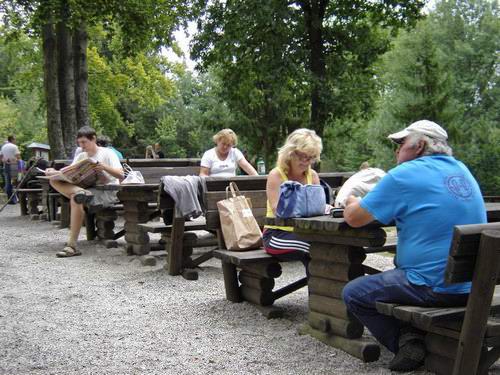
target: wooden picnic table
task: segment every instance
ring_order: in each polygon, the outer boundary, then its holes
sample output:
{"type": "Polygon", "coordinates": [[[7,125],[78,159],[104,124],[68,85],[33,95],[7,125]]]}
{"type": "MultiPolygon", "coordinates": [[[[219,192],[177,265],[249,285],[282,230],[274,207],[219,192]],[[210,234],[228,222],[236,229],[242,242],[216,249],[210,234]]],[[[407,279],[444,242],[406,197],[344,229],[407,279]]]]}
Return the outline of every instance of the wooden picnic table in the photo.
{"type": "Polygon", "coordinates": [[[500,202],[487,202],[485,203],[486,209],[488,222],[499,222],[500,220],[500,202]]]}
{"type": "Polygon", "coordinates": [[[60,220],[60,228],[65,228],[69,227],[70,215],[70,209],[69,200],[54,190],[50,185],[48,177],[44,176],[37,176],[38,181],[39,180],[42,191],[41,197],[42,203],[42,219],[49,221],[57,221],[57,208],[59,203],[61,207],[60,220]]]}
{"type": "MultiPolygon", "coordinates": [[[[361,276],[380,272],[363,264],[367,253],[387,250],[386,244],[395,240],[387,237],[387,233],[383,228],[387,226],[377,222],[371,223],[361,228],[353,228],[348,225],[343,218],[335,218],[324,215],[319,217],[288,219],[274,219],[274,225],[292,225],[297,236],[311,244],[310,250],[311,260],[309,267],[310,278],[308,282],[309,292],[309,308],[308,323],[302,327],[302,331],[333,347],[339,348],[361,359],[366,362],[375,361],[379,358],[380,348],[378,344],[369,339],[362,338],[363,326],[356,318],[349,313],[342,299],[342,291],[347,282],[361,276]]],[[[500,203],[494,202],[487,202],[486,209],[489,222],[500,221],[500,203]]]]}
{"type": "Polygon", "coordinates": [[[117,191],[118,198],[123,205],[124,217],[125,222],[124,227],[127,253],[131,255],[134,254],[141,255],[149,253],[151,246],[149,239],[149,235],[138,228],[138,224],[145,223],[158,215],[158,210],[150,207],[150,203],[155,203],[157,200],[159,185],[159,183],[134,184],[116,185],[98,185],[95,189],[102,190],[110,190],[117,191]]]}

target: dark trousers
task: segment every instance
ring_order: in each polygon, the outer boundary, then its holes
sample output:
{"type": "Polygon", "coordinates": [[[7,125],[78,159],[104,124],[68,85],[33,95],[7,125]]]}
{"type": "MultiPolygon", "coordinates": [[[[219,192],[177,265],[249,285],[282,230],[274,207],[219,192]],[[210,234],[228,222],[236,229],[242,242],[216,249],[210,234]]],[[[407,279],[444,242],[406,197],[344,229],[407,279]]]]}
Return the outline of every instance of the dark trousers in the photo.
{"type": "MultiPolygon", "coordinates": [[[[12,179],[13,179],[11,166],[8,164],[4,164],[4,171],[5,187],[5,191],[7,195],[8,198],[10,198],[13,192],[13,188],[12,179]]],[[[15,195],[11,200],[10,202],[13,203],[17,203],[17,198],[15,195]]]]}
{"type": "Polygon", "coordinates": [[[445,294],[433,292],[431,287],[415,285],[409,282],[404,271],[400,269],[395,269],[377,274],[360,277],[348,283],[343,290],[343,299],[347,306],[348,310],[362,322],[376,339],[393,353],[398,353],[400,331],[407,323],[402,322],[393,317],[380,314],[376,309],[376,302],[382,302],[424,306],[464,306],[467,302],[468,294],[445,294]]]}

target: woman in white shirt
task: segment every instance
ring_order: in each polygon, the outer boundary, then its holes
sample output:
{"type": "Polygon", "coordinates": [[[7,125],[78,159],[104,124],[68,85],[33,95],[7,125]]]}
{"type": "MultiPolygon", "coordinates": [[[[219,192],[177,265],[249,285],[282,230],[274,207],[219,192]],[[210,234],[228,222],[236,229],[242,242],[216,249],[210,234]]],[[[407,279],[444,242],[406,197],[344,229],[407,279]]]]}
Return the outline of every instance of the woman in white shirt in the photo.
{"type": "Polygon", "coordinates": [[[200,176],[204,177],[209,176],[228,177],[232,177],[236,175],[236,167],[238,166],[242,169],[249,175],[257,175],[258,173],[254,168],[245,158],[241,151],[234,147],[237,145],[237,135],[230,129],[223,129],[213,136],[213,140],[216,145],[217,146],[205,152],[201,160],[200,176]]]}

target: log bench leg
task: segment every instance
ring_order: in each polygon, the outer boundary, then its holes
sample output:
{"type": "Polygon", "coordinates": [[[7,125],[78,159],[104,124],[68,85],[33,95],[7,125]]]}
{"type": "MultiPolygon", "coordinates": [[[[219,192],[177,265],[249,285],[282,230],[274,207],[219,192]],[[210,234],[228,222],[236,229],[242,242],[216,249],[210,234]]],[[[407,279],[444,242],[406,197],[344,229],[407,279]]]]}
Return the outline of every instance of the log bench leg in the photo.
{"type": "Polygon", "coordinates": [[[242,299],[238,283],[237,271],[236,266],[228,262],[222,262],[222,266],[226,295],[226,299],[232,302],[242,302],[242,299]]]}
{"type": "Polygon", "coordinates": [[[85,216],[85,220],[86,236],[88,241],[92,241],[96,238],[97,234],[95,226],[95,214],[87,212],[86,212],[85,216]]]}
{"type": "Polygon", "coordinates": [[[95,214],[95,221],[97,229],[97,235],[99,239],[104,240],[112,240],[114,237],[114,226],[115,226],[114,222],[118,216],[115,210],[109,209],[104,208],[95,214]]]}
{"type": "Polygon", "coordinates": [[[167,250],[167,268],[168,274],[174,276],[182,274],[183,264],[183,239],[185,228],[185,222],[184,218],[174,218],[172,222],[172,227],[169,240],[168,240],[166,248],[167,250]]]}
{"type": "Polygon", "coordinates": [[[62,195],[59,199],[61,209],[60,216],[60,228],[69,228],[70,224],[70,200],[67,198],[63,196],[62,195]]]}
{"type": "Polygon", "coordinates": [[[40,214],[39,208],[38,208],[40,201],[40,197],[39,193],[29,193],[27,197],[27,206],[28,214],[32,215],[36,215],[40,214]]]}
{"type": "Polygon", "coordinates": [[[20,212],[21,216],[25,216],[28,215],[27,195],[25,192],[24,192],[18,192],[18,199],[20,207],[20,212]]]}

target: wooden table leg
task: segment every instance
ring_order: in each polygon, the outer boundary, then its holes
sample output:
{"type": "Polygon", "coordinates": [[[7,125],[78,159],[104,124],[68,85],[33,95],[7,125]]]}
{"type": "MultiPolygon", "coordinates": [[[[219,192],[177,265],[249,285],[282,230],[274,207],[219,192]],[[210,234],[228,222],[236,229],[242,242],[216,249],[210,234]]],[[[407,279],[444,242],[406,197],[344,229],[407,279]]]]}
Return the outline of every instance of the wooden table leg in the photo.
{"type": "Polygon", "coordinates": [[[302,328],[303,333],[307,333],[325,343],[341,349],[366,362],[377,361],[380,355],[380,346],[373,341],[361,338],[363,331],[363,325],[353,316],[349,313],[342,299],[342,290],[349,281],[364,275],[364,269],[362,263],[366,256],[362,248],[345,245],[317,242],[311,242],[310,252],[311,258],[309,265],[309,309],[308,324],[302,328]]]}

